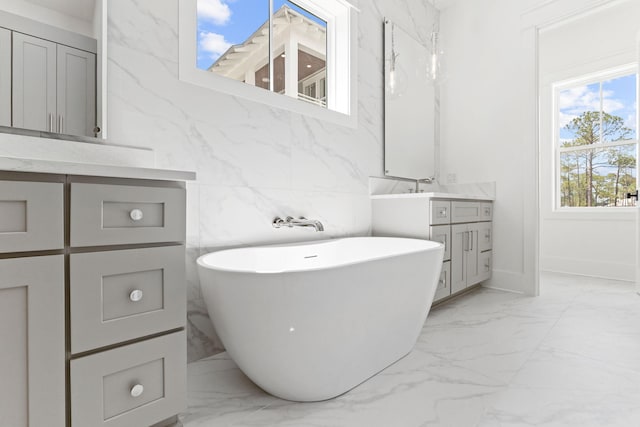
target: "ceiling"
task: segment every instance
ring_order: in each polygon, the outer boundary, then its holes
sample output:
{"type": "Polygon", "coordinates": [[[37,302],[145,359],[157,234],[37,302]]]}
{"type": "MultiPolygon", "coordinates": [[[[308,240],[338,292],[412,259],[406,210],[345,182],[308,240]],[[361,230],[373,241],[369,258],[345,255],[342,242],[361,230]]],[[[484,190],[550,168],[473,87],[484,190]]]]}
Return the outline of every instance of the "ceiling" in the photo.
{"type": "Polygon", "coordinates": [[[93,19],[95,4],[95,0],[24,0],[24,1],[46,8],[54,10],[62,14],[76,18],[85,21],[92,21],[93,19]]]}

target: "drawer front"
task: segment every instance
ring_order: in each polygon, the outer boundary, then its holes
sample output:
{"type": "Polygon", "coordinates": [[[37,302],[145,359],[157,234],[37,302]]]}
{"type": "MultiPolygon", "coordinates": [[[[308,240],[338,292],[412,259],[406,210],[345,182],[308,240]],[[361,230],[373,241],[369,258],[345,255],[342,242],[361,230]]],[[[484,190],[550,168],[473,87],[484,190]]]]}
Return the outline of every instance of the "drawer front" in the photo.
{"type": "Polygon", "coordinates": [[[72,183],[71,188],[71,247],[163,242],[183,242],[185,238],[185,190],[181,188],[166,188],[78,183],[72,183]]]}
{"type": "Polygon", "coordinates": [[[26,182],[18,181],[0,181],[0,253],[42,250],[49,250],[62,249],[64,245],[64,234],[63,183],[26,182]]]}
{"type": "Polygon", "coordinates": [[[480,252],[485,251],[492,249],[492,222],[483,222],[478,224],[478,244],[480,252]]]}
{"type": "Polygon", "coordinates": [[[438,301],[450,295],[451,295],[450,276],[450,267],[451,263],[448,261],[444,262],[442,268],[436,291],[434,298],[434,302],[438,301]]]}
{"type": "Polygon", "coordinates": [[[430,212],[431,216],[430,220],[430,224],[436,225],[439,224],[449,224],[451,221],[451,202],[447,201],[435,200],[430,200],[430,212]]]}
{"type": "Polygon", "coordinates": [[[488,251],[479,254],[479,263],[478,268],[479,274],[478,281],[483,281],[488,279],[491,277],[492,269],[492,251],[488,251]]]}
{"type": "Polygon", "coordinates": [[[493,205],[491,202],[485,202],[481,203],[481,221],[492,221],[493,205]]]}
{"type": "Polygon", "coordinates": [[[430,226],[430,236],[429,240],[436,241],[444,244],[445,248],[444,255],[444,261],[449,260],[451,256],[451,230],[449,225],[440,225],[436,226],[430,226]]]}
{"type": "Polygon", "coordinates": [[[186,343],[185,332],[179,332],[72,360],[70,368],[71,382],[71,414],[72,426],[111,426],[115,427],[148,426],[170,417],[184,410],[186,406],[186,343]]]}
{"type": "Polygon", "coordinates": [[[74,254],[70,255],[70,282],[71,348],[73,354],[184,326],[186,321],[186,293],[184,279],[184,246],[176,246],[90,253],[74,254]]]}
{"type": "Polygon", "coordinates": [[[458,223],[475,222],[480,220],[481,216],[481,202],[467,202],[455,201],[451,203],[451,223],[458,223]]]}

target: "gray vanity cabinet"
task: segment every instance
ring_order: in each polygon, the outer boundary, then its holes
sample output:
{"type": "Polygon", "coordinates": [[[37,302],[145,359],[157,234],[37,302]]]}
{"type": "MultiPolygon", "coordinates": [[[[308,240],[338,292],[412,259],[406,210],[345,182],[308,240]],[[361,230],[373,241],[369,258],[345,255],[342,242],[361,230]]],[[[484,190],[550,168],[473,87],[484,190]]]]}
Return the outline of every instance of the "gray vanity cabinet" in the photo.
{"type": "Polygon", "coordinates": [[[459,292],[470,286],[490,278],[491,274],[492,240],[492,232],[491,213],[492,207],[490,203],[470,202],[452,202],[452,221],[458,223],[451,226],[452,246],[451,281],[452,293],[459,292]]]}
{"type": "Polygon", "coordinates": [[[393,236],[426,239],[443,243],[445,247],[442,269],[435,293],[434,303],[456,294],[491,277],[492,249],[492,202],[430,196],[426,194],[386,195],[372,196],[372,230],[375,236],[393,236]]]}
{"type": "Polygon", "coordinates": [[[12,110],[13,114],[12,125],[16,127],[50,132],[89,136],[95,136],[96,116],[96,56],[92,53],[14,31],[13,35],[12,90],[12,110]]]}
{"type": "Polygon", "coordinates": [[[179,182],[6,172],[0,172],[0,427],[95,427],[99,426],[146,427],[170,420],[186,407],[186,300],[184,262],[185,220],[185,185],[179,182]]]}
{"type": "Polygon", "coordinates": [[[11,31],[4,28],[0,28],[0,126],[11,126],[11,66],[12,60],[11,31]]]}
{"type": "Polygon", "coordinates": [[[65,366],[64,255],[45,256],[4,259],[0,259],[0,426],[33,427],[65,427],[65,366]]]}

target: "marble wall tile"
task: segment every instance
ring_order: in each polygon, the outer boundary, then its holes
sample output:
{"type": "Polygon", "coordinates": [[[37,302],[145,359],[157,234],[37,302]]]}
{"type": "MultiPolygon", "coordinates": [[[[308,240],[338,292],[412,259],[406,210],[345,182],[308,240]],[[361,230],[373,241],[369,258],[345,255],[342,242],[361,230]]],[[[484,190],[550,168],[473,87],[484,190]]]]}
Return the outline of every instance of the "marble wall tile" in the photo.
{"type": "Polygon", "coordinates": [[[417,38],[425,43],[432,28],[433,10],[429,3],[418,0],[405,0],[360,2],[358,20],[358,49],[354,54],[358,62],[357,128],[345,127],[192,85],[178,80],[178,1],[137,0],[108,3],[108,105],[110,137],[124,144],[148,147],[154,150],[156,167],[195,170],[198,175],[197,182],[188,185],[188,229],[189,305],[189,360],[215,353],[220,347],[209,321],[200,293],[195,268],[195,254],[211,249],[369,234],[371,223],[369,177],[383,174],[383,18],[391,18],[417,38]],[[300,229],[274,230],[271,225],[272,217],[285,215],[314,217],[324,223],[327,232],[321,233],[300,229]]]}

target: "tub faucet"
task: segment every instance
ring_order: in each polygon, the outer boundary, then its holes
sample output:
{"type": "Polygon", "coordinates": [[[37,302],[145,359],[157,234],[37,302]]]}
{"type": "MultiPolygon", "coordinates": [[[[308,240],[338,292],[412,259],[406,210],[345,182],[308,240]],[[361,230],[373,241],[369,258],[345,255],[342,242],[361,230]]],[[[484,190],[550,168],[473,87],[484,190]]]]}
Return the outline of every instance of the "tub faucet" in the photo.
{"type": "Polygon", "coordinates": [[[288,227],[290,228],[295,227],[313,227],[317,232],[324,231],[323,225],[320,221],[316,220],[312,220],[301,217],[297,219],[290,216],[287,216],[284,220],[280,217],[276,217],[272,222],[272,226],[275,228],[288,227]]]}

